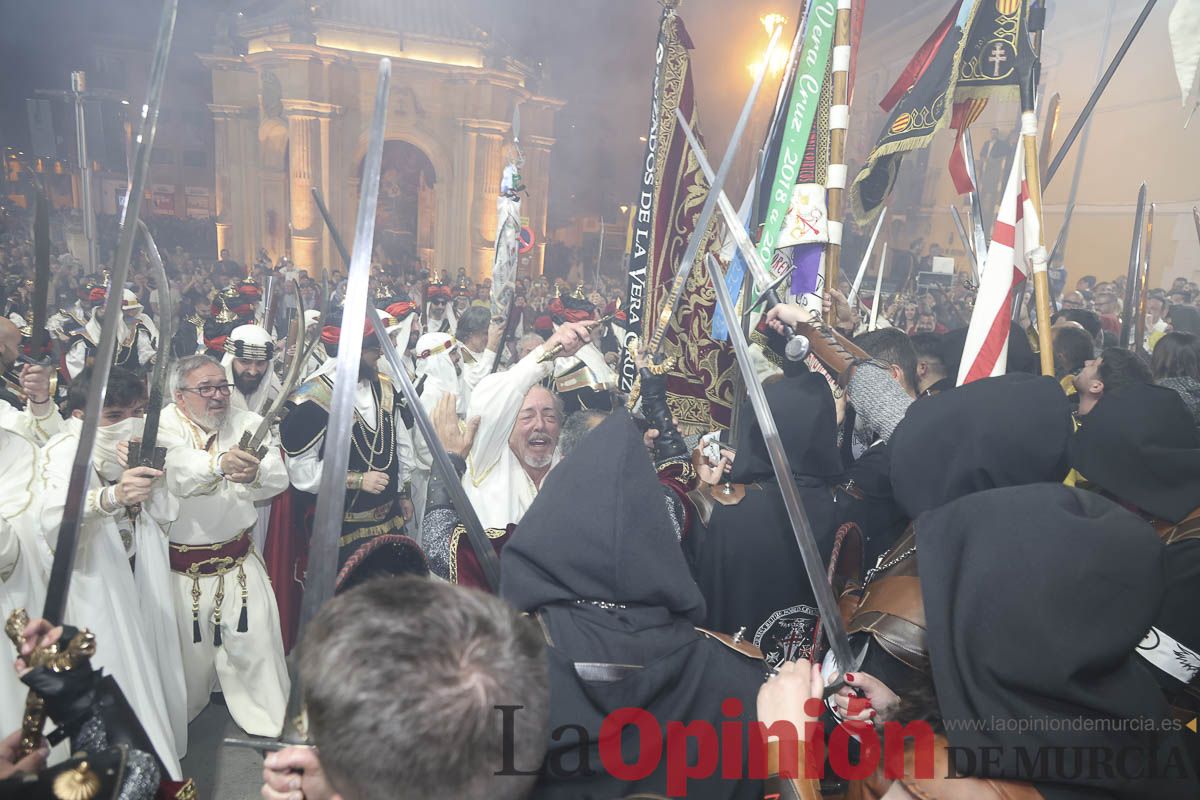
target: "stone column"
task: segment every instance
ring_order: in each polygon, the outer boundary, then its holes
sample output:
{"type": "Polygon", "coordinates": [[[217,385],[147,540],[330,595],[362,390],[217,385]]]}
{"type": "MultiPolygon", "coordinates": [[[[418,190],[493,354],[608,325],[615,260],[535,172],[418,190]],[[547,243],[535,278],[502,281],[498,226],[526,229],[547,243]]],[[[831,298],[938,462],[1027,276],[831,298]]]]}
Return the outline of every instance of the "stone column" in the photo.
{"type": "Polygon", "coordinates": [[[209,104],[209,109],[214,121],[215,181],[214,210],[218,243],[218,253],[222,249],[228,249],[243,259],[250,244],[247,237],[249,232],[234,224],[234,220],[245,220],[243,204],[244,200],[232,184],[233,174],[242,168],[238,131],[239,119],[249,113],[248,109],[232,105],[209,104]]]}
{"type": "Polygon", "coordinates": [[[475,143],[474,168],[468,184],[472,199],[468,225],[462,226],[463,234],[466,239],[467,259],[464,265],[473,281],[489,276],[492,261],[497,222],[496,199],[506,159],[506,148],[511,134],[510,123],[492,120],[470,120],[467,128],[475,143]]]}
{"type": "Polygon", "coordinates": [[[523,175],[528,186],[530,195],[522,204],[522,214],[528,218],[530,227],[536,238],[535,248],[531,254],[532,258],[531,271],[532,275],[541,275],[544,270],[544,261],[547,238],[547,217],[549,192],[550,152],[556,140],[550,137],[536,136],[529,136],[525,148],[526,164],[523,175]]]}
{"type": "Polygon", "coordinates": [[[298,267],[306,269],[327,268],[330,264],[326,250],[324,225],[311,194],[312,187],[317,187],[324,193],[328,182],[330,159],[328,143],[330,117],[342,109],[329,104],[305,100],[284,99],[282,103],[288,124],[289,142],[289,189],[291,237],[293,260],[298,267]]]}

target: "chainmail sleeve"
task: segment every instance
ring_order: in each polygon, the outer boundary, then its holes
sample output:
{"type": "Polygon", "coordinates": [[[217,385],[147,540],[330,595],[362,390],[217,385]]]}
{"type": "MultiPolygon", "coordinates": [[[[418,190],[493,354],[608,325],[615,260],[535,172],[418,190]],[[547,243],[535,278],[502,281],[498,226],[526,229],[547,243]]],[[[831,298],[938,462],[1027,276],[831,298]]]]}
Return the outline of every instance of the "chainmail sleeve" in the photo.
{"type": "Polygon", "coordinates": [[[891,376],[885,366],[873,361],[863,361],[856,367],[848,385],[849,398],[866,427],[879,438],[886,442],[905,415],[913,400],[891,376]]]}
{"type": "MultiPolygon", "coordinates": [[[[451,546],[454,529],[460,522],[458,514],[454,507],[449,490],[439,471],[435,469],[431,473],[427,491],[425,514],[422,523],[422,542],[431,571],[439,577],[449,580],[451,572],[450,568],[451,546]]],[[[460,479],[466,470],[466,461],[456,454],[448,454],[460,479]]]]}

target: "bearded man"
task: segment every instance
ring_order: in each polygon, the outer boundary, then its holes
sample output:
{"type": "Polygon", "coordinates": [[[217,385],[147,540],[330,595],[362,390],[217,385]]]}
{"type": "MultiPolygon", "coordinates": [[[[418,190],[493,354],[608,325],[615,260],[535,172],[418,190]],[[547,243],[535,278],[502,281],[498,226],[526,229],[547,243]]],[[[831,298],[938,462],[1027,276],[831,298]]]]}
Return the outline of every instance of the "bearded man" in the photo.
{"type": "Polygon", "coordinates": [[[467,418],[480,418],[479,428],[469,454],[463,486],[484,527],[502,531],[511,523],[517,523],[533,501],[543,480],[558,458],[557,448],[563,417],[561,403],[553,393],[540,384],[554,373],[555,359],[542,362],[542,357],[560,347],[557,357],[569,358],[591,340],[587,326],[581,323],[566,322],[541,346],[536,348],[505,372],[492,374],[482,380],[473,392],[467,418]]]}
{"type": "MultiPolygon", "coordinates": [[[[390,379],[379,372],[380,344],[368,322],[359,363],[351,441],[336,443],[350,450],[345,486],[347,492],[344,521],[339,546],[339,567],[345,564],[355,551],[375,537],[402,533],[413,513],[408,488],[413,461],[411,437],[412,418],[402,396],[395,389],[390,379]]],[[[296,490],[315,494],[320,489],[326,444],[325,438],[337,368],[336,351],[342,329],[327,325],[321,335],[331,356],[322,367],[297,390],[290,400],[291,409],[281,424],[281,436],[290,480],[296,490]]]]}
{"type": "Polygon", "coordinates": [[[168,491],[179,499],[179,516],[170,529],[170,558],[190,720],[207,705],[211,691],[219,687],[235,723],[252,735],[277,736],[282,728],[289,686],[276,603],[262,560],[254,548],[251,534],[257,520],[255,502],[267,500],[284,490],[289,480],[274,436],[268,437],[266,455],[261,459],[237,446],[244,432],[258,427],[260,415],[231,407],[232,388],[220,363],[205,354],[180,359],[174,370],[174,403],[163,409],[159,441],[167,450],[165,474],[168,491]]]}
{"type": "Polygon", "coordinates": [[[224,343],[225,355],[221,362],[226,372],[227,380],[234,385],[230,400],[233,407],[261,413],[269,403],[275,399],[283,389],[271,366],[275,353],[275,344],[269,332],[258,324],[245,324],[234,329],[224,343]]]}

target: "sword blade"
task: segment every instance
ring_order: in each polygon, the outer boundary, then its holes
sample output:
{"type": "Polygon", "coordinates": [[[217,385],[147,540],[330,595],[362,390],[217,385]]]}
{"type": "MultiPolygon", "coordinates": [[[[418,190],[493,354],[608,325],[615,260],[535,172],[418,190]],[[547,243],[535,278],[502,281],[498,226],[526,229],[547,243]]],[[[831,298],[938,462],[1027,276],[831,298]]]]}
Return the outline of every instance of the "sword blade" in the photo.
{"type": "Polygon", "coordinates": [[[1146,308],[1148,297],[1148,279],[1151,262],[1154,226],[1156,210],[1156,203],[1150,203],[1144,230],[1144,253],[1141,258],[1142,265],[1138,284],[1135,288],[1136,295],[1135,299],[1136,308],[1127,313],[1133,315],[1135,322],[1134,349],[1136,353],[1142,350],[1146,332],[1146,308]]]}
{"type": "Polygon", "coordinates": [[[1078,136],[1091,117],[1098,102],[1154,7],[1157,0],[1147,0],[1146,4],[1093,92],[1083,110],[1068,134],[1046,171],[1042,189],[1045,190],[1053,179],[1078,136]]]}
{"type": "Polygon", "coordinates": [[[1132,337],[1135,329],[1134,324],[1135,300],[1139,274],[1141,270],[1142,246],[1145,231],[1144,226],[1147,198],[1147,184],[1143,182],[1139,189],[1128,268],[1124,307],[1125,311],[1120,333],[1120,347],[1131,350],[1136,349],[1132,337]]]}
{"type": "Polygon", "coordinates": [[[979,280],[986,256],[988,242],[984,228],[980,196],[980,188],[977,178],[973,147],[969,128],[963,128],[963,140],[964,160],[968,176],[972,184],[976,187],[975,191],[968,194],[970,204],[974,250],[977,262],[976,275],[976,281],[979,280]]]}
{"type": "Polygon", "coordinates": [[[954,224],[972,267],[976,282],[979,282],[980,274],[978,256],[975,251],[975,246],[968,234],[960,212],[957,206],[951,205],[950,210],[954,224]]]}
{"type": "MultiPolygon", "coordinates": [[[[479,519],[463,489],[461,480],[437,434],[394,344],[386,333],[376,308],[368,304],[366,313],[380,340],[382,354],[396,376],[402,393],[413,415],[416,426],[428,445],[432,458],[432,466],[437,469],[446,485],[456,512],[467,533],[467,539],[480,565],[490,589],[497,593],[499,586],[499,561],[479,519]]],[[[314,188],[314,198],[334,244],[344,260],[349,263],[350,255],[318,191],[314,188]]]]}
{"type": "Polygon", "coordinates": [[[1060,120],[1061,110],[1061,98],[1059,93],[1055,93],[1050,99],[1047,112],[1044,137],[1042,141],[1039,156],[1039,165],[1042,176],[1046,175],[1053,144],[1060,120]]]}
{"type": "Polygon", "coordinates": [[[379,63],[376,93],[368,147],[364,160],[353,253],[348,271],[348,279],[337,358],[337,367],[325,436],[326,448],[311,540],[309,566],[299,623],[301,631],[333,594],[338,566],[338,542],[342,529],[345,505],[345,482],[348,466],[359,365],[368,303],[370,272],[391,72],[391,60],[382,57],[379,63]]]}
{"type": "Polygon", "coordinates": [[[159,347],[150,381],[148,402],[141,441],[141,461],[147,465],[152,465],[165,392],[171,350],[169,346],[175,330],[175,319],[168,279],[160,252],[148,228],[142,220],[137,219],[138,228],[145,242],[149,260],[154,268],[159,287],[159,347]]]}
{"type": "Polygon", "coordinates": [[[50,274],[50,239],[48,201],[44,191],[40,190],[36,194],[34,225],[34,254],[35,274],[30,325],[31,333],[27,356],[40,362],[46,358],[49,348],[49,337],[47,328],[50,274]]]}
{"type": "MultiPolygon", "coordinates": [[[[791,466],[762,386],[756,378],[748,344],[739,326],[733,325],[730,329],[730,336],[747,391],[764,439],[793,531],[818,608],[827,639],[837,661],[839,681],[845,672],[856,668],[845,627],[812,530],[792,475],[791,466]]],[[[707,258],[708,269],[718,302],[727,318],[734,319],[735,310],[718,265],[711,254],[707,258]]]]}
{"type": "Polygon", "coordinates": [[[861,262],[849,295],[847,299],[852,308],[858,296],[860,288],[872,255],[875,244],[887,212],[887,207],[883,206],[878,219],[861,262]]]}
{"type": "Polygon", "coordinates": [[[136,227],[133,223],[138,217],[147,179],[176,17],[178,0],[164,1],[137,141],[133,174],[122,215],[117,249],[109,284],[101,337],[96,352],[79,443],[72,467],[62,522],[50,574],[42,616],[53,625],[62,624],[69,590],[79,532],[92,471],[91,463],[97,430],[116,347],[117,330],[122,312],[120,298],[128,273],[136,227]]]}
{"type": "MultiPolygon", "coordinates": [[[[715,176],[711,181],[705,201],[681,260],[676,269],[673,285],[668,301],[662,308],[653,337],[650,341],[653,356],[660,355],[664,336],[684,291],[719,198],[723,192],[723,186],[734,160],[767,70],[763,68],[757,76],[745,101],[739,118],[720,166],[715,176]]],[[[769,44],[765,52],[769,54],[773,49],[780,36],[782,26],[776,26],[771,36],[769,44]]],[[[678,118],[683,118],[677,107],[676,114],[678,118]]],[[[736,317],[728,316],[731,321],[736,317]]]]}

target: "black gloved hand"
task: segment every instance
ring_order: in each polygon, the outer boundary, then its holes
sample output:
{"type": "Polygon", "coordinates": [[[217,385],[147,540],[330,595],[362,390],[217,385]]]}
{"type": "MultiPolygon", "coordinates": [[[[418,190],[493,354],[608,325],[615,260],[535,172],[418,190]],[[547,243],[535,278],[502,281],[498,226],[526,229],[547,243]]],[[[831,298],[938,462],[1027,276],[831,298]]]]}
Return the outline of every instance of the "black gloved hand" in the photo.
{"type": "Polygon", "coordinates": [[[676,427],[666,401],[666,376],[655,375],[648,369],[644,367],[640,371],[641,383],[642,413],[653,428],[659,430],[659,435],[654,442],[654,459],[656,463],[688,457],[688,448],[681,435],[676,427]]]}

